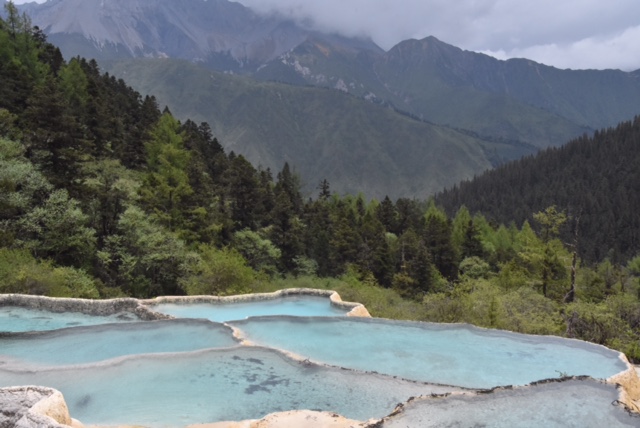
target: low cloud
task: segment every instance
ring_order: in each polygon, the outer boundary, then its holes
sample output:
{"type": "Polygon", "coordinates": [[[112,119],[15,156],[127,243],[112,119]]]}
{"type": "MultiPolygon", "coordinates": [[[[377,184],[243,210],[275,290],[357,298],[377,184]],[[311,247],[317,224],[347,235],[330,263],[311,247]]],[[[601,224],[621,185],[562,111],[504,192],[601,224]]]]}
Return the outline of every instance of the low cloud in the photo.
{"type": "Polygon", "coordinates": [[[606,38],[602,37],[598,38],[592,37],[566,44],[549,44],[528,46],[523,48],[515,48],[508,51],[502,50],[493,51],[487,50],[481,52],[500,59],[517,58],[527,58],[542,63],[552,65],[559,68],[584,69],[619,69],[629,71],[640,69],[639,59],[640,55],[640,26],[627,29],[621,33],[606,38]]]}
{"type": "Polygon", "coordinates": [[[261,13],[277,13],[288,17],[304,25],[349,36],[362,36],[371,38],[386,50],[404,39],[431,36],[464,49],[482,52],[501,58],[524,57],[561,68],[619,68],[627,71],[640,69],[640,3],[635,0],[621,0],[605,3],[600,0],[540,0],[536,2],[516,0],[406,0],[325,0],[321,2],[304,0],[238,0],[243,4],[261,13]]]}
{"type": "MultiPolygon", "coordinates": [[[[503,59],[521,57],[561,68],[583,69],[588,68],[602,69],[617,68],[627,71],[640,69],[640,3],[636,0],[617,0],[609,3],[598,0],[457,0],[365,0],[235,0],[261,13],[284,15],[308,27],[349,36],[369,37],[384,49],[389,49],[402,40],[432,36],[463,49],[481,52],[503,59]]],[[[16,0],[17,4],[30,0],[16,0]]]]}

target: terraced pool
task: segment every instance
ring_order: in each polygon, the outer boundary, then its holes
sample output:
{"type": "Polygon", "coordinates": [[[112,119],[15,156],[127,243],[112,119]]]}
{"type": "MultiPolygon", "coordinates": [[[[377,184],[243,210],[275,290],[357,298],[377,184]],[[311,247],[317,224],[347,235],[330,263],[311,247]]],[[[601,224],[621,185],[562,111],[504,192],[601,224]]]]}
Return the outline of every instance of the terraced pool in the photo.
{"type": "MultiPolygon", "coordinates": [[[[272,412],[301,409],[332,411],[355,420],[381,419],[392,412],[397,404],[418,396],[432,397],[411,401],[399,412],[381,421],[383,427],[465,426],[469,425],[518,426],[520,406],[537,409],[531,422],[538,426],[561,426],[569,417],[580,426],[640,426],[640,420],[617,404],[618,390],[603,380],[630,368],[616,351],[584,342],[551,337],[529,336],[462,325],[447,325],[347,317],[348,308],[330,303],[328,297],[315,296],[283,296],[269,302],[215,303],[145,303],[142,309],[129,301],[125,312],[115,303],[112,315],[101,308],[99,317],[71,312],[33,310],[0,303],[0,386],[43,385],[62,391],[72,416],[86,424],[107,425],[132,424],[153,427],[180,427],[196,423],[260,418],[272,412]],[[514,388],[485,389],[508,385],[524,385],[549,377],[558,381],[514,388]],[[143,322],[139,316],[167,318],[148,309],[181,318],[143,322]],[[587,379],[559,379],[566,375],[591,377],[587,379]]],[[[81,302],[82,309],[97,303],[81,302]]]]}

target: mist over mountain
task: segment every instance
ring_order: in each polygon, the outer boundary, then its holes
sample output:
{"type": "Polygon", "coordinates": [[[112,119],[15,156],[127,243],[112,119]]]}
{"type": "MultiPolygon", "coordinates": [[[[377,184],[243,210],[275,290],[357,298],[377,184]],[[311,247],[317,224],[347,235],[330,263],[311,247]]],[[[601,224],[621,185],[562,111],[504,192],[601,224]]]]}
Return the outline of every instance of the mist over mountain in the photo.
{"type": "MultiPolygon", "coordinates": [[[[41,4],[30,3],[20,7],[31,15],[33,21],[47,33],[51,42],[59,46],[65,56],[83,55],[90,58],[105,59],[137,57],[170,57],[205,63],[215,67],[252,70],[288,51],[304,41],[311,31],[302,29],[291,21],[274,17],[264,17],[237,3],[224,0],[182,0],[168,1],[146,0],[52,0],[41,4]]],[[[355,41],[358,45],[375,50],[381,50],[371,41],[355,41]]]]}
{"type": "Polygon", "coordinates": [[[624,72],[617,70],[562,70],[525,59],[499,60],[487,55],[466,51],[429,36],[421,40],[405,40],[385,52],[370,40],[351,38],[313,31],[283,16],[259,14],[240,4],[224,0],[50,0],[42,4],[31,3],[20,6],[60,49],[67,58],[77,55],[98,60],[103,69],[124,78],[140,92],[155,95],[180,118],[194,117],[210,123],[224,146],[246,155],[255,163],[278,170],[285,160],[293,164],[310,187],[326,177],[338,192],[364,190],[375,196],[423,196],[497,165],[615,124],[640,114],[640,71],[624,72]],[[431,176],[422,172],[426,164],[405,162],[393,152],[412,153],[441,145],[452,159],[445,163],[429,163],[431,176]],[[241,74],[248,78],[221,90],[222,76],[211,74],[216,90],[211,89],[205,76],[212,70],[226,74],[241,74]],[[344,146],[346,153],[357,153],[356,146],[365,143],[370,149],[364,162],[344,162],[342,151],[326,148],[344,146]],[[374,104],[393,113],[383,116],[389,121],[372,126],[369,120],[359,120],[372,112],[366,104],[374,104]],[[308,86],[327,88],[354,96],[348,104],[340,98],[306,90],[308,86]],[[416,134],[393,131],[399,117],[421,123],[411,127],[416,134]],[[432,134],[423,131],[425,124],[446,126],[450,131],[432,134]],[[288,83],[287,90],[265,89],[261,82],[288,83]],[[286,107],[276,98],[285,93],[294,100],[286,107]],[[181,59],[186,62],[147,62],[149,58],[181,59]],[[337,125],[326,112],[351,120],[337,125]],[[459,151],[453,148],[460,145],[468,146],[472,140],[475,148],[459,151]],[[224,105],[221,100],[234,104],[235,110],[224,105]],[[292,107],[308,114],[292,114],[292,107]],[[193,66],[203,68],[196,74],[193,66]],[[385,132],[371,132],[378,127],[385,132]]]}
{"type": "Polygon", "coordinates": [[[50,0],[42,4],[28,3],[20,6],[60,49],[66,57],[78,55],[99,60],[144,57],[165,57],[185,59],[219,71],[248,74],[259,79],[335,88],[358,96],[390,103],[396,108],[426,120],[472,130],[482,134],[518,139],[542,147],[561,144],[584,131],[614,125],[637,114],[640,96],[640,70],[630,73],[617,70],[562,70],[523,59],[503,61],[483,54],[463,50],[432,37],[403,41],[385,52],[372,41],[317,32],[302,27],[287,18],[274,14],[259,14],[239,3],[222,0],[50,0]],[[539,128],[532,117],[546,114],[565,121],[554,135],[530,128],[539,128]],[[533,108],[544,112],[526,111],[533,108]]]}

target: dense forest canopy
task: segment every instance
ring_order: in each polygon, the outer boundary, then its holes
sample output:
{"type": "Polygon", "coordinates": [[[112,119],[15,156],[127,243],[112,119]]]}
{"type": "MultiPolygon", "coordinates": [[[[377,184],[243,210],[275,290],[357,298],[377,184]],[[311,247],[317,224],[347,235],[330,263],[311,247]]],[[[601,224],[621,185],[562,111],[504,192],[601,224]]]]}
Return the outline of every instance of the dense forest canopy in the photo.
{"type": "Polygon", "coordinates": [[[462,203],[473,212],[479,212],[497,223],[507,224],[513,221],[517,224],[532,219],[532,214],[554,204],[572,217],[560,234],[565,242],[577,233],[579,239],[578,254],[589,263],[599,262],[607,258],[615,262],[625,262],[637,255],[640,247],[640,171],[640,116],[630,121],[621,123],[617,127],[598,131],[591,137],[584,136],[558,148],[549,148],[535,156],[531,156],[507,164],[437,195],[435,200],[452,215],[462,203]]]}
{"type": "MultiPolygon", "coordinates": [[[[640,257],[632,252],[637,240],[625,245],[626,260],[601,258],[582,264],[577,251],[588,238],[580,231],[578,245],[561,239],[564,225],[575,223],[576,212],[558,203],[517,216],[504,207],[505,222],[495,223],[461,205],[450,215],[433,201],[402,199],[367,200],[364,196],[340,196],[332,193],[328,179],[318,183],[317,196],[306,201],[301,194],[299,177],[288,163],[276,172],[255,167],[241,155],[224,151],[207,124],[176,120],[166,108],[162,112],[153,97],[142,97],[122,80],[101,71],[95,61],[76,58],[67,61],[11,2],[7,4],[7,19],[0,22],[0,293],[27,293],[70,297],[103,298],[121,296],[150,297],[163,294],[231,294],[294,286],[338,289],[344,298],[363,302],[377,316],[449,322],[468,322],[489,327],[544,334],[563,334],[617,347],[633,358],[640,358],[640,257]],[[532,220],[516,223],[509,220],[528,217],[532,220]]],[[[584,209],[580,214],[581,226],[601,217],[584,209]]],[[[567,193],[575,190],[567,180],[567,193]]]]}

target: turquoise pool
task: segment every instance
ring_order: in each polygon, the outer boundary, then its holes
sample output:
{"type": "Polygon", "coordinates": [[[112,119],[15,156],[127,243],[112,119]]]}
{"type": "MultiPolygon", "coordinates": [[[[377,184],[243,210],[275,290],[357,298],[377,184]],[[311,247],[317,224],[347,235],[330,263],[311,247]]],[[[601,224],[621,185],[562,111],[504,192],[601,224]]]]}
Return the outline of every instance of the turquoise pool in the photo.
{"type": "Polygon", "coordinates": [[[618,352],[590,343],[553,337],[535,336],[478,328],[466,325],[454,325],[358,318],[320,318],[262,317],[229,323],[242,331],[251,342],[288,351],[317,362],[366,371],[373,371],[414,380],[473,388],[490,388],[502,385],[524,385],[538,380],[568,375],[573,376],[584,375],[604,379],[627,369],[618,352]]]}
{"type": "Polygon", "coordinates": [[[0,332],[20,332],[53,330],[70,327],[96,325],[101,324],[140,321],[135,315],[129,312],[122,312],[112,315],[104,316],[83,314],[79,312],[55,312],[39,309],[28,308],[16,306],[0,306],[0,332]]]}
{"type": "Polygon", "coordinates": [[[52,366],[86,364],[131,355],[158,353],[187,352],[201,349],[229,347],[238,345],[230,328],[222,325],[198,320],[170,320],[129,323],[123,324],[110,324],[36,333],[17,334],[0,337],[0,365],[37,366],[52,366]]]}
{"type": "Polygon", "coordinates": [[[45,384],[62,392],[73,416],[84,423],[109,425],[134,424],[157,428],[178,427],[196,423],[260,418],[269,413],[294,409],[307,409],[333,411],[352,418],[366,420],[371,417],[381,417],[391,412],[397,404],[414,395],[448,392],[459,388],[434,386],[377,375],[307,364],[294,361],[273,350],[255,347],[236,348],[175,354],[137,356],[109,364],[79,367],[73,370],[53,368],[39,371],[8,371],[0,369],[0,385],[45,384]]]}
{"type": "Polygon", "coordinates": [[[585,375],[602,380],[627,369],[618,352],[584,342],[553,337],[531,336],[459,325],[450,325],[345,317],[346,311],[331,305],[328,298],[290,296],[273,300],[224,304],[194,304],[148,305],[152,309],[180,318],[160,321],[140,321],[131,311],[106,317],[0,307],[0,335],[0,386],[43,385],[61,390],[73,417],[90,425],[114,425],[133,424],[163,428],[182,427],[189,424],[260,418],[272,412],[301,409],[332,411],[353,419],[381,418],[411,397],[437,395],[434,399],[417,400],[406,405],[403,412],[384,421],[382,427],[465,426],[469,425],[516,426],[523,421],[539,426],[560,426],[570,415],[582,427],[591,422],[604,426],[640,426],[639,422],[615,404],[616,388],[596,381],[565,381],[468,396],[471,389],[523,384],[566,375],[585,375]],[[535,407],[535,415],[525,420],[521,409],[535,407]],[[234,331],[258,346],[248,346],[234,337],[234,331]],[[454,393],[446,399],[439,396],[454,393]]]}
{"type": "Polygon", "coordinates": [[[275,299],[228,303],[162,303],[148,306],[151,310],[179,318],[202,318],[217,322],[222,322],[245,319],[250,317],[259,316],[285,315],[305,317],[314,316],[345,316],[351,308],[346,309],[333,305],[327,297],[303,296],[287,296],[275,299]]]}
{"type": "Polygon", "coordinates": [[[427,398],[411,402],[404,407],[402,413],[384,422],[380,428],[435,427],[460,427],[469,426],[503,428],[526,427],[564,428],[568,427],[585,428],[599,428],[636,427],[640,426],[640,416],[625,412],[617,402],[618,392],[614,386],[600,383],[593,380],[585,379],[545,383],[529,388],[522,388],[514,390],[499,390],[492,393],[476,395],[454,395],[444,398],[427,398]]]}

